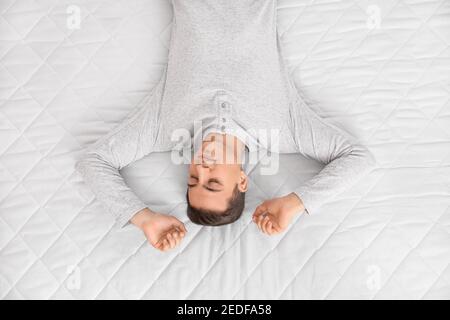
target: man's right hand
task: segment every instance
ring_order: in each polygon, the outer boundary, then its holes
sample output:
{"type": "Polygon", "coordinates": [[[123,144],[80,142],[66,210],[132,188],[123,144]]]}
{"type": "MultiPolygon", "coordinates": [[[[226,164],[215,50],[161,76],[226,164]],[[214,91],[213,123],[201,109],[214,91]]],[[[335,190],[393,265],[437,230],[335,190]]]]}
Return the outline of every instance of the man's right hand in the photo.
{"type": "Polygon", "coordinates": [[[175,247],[178,246],[187,231],[183,223],[175,217],[168,215],[154,212],[147,208],[140,211],[132,217],[131,222],[132,223],[143,231],[149,243],[158,250],[166,251],[175,247]]]}

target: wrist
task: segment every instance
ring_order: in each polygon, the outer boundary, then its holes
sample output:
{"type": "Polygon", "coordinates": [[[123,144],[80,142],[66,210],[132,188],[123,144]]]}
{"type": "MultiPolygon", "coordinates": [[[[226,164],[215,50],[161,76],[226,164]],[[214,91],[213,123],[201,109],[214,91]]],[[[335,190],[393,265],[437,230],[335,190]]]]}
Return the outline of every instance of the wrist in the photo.
{"type": "Polygon", "coordinates": [[[144,227],[152,221],[154,214],[150,209],[146,208],[145,208],[136,213],[131,219],[130,222],[137,227],[143,231],[144,227]]]}
{"type": "Polygon", "coordinates": [[[296,214],[299,213],[303,212],[305,208],[303,203],[299,196],[295,193],[293,192],[289,194],[285,197],[287,198],[291,208],[296,214]]]}

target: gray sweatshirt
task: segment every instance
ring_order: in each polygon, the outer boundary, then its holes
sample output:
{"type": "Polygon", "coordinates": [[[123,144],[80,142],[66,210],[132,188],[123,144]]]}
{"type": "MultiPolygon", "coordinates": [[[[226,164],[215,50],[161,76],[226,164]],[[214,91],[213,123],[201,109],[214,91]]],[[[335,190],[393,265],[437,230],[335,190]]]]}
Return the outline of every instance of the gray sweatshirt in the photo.
{"type": "Polygon", "coordinates": [[[298,187],[293,190],[302,200],[308,213],[312,214],[325,202],[348,187],[368,171],[375,163],[373,156],[344,132],[322,120],[303,101],[290,78],[282,60],[276,21],[276,0],[172,0],[174,15],[167,67],[160,80],[140,106],[106,136],[89,148],[77,164],[77,168],[97,197],[117,219],[120,225],[125,225],[134,214],[147,207],[124,182],[119,170],[151,153],[173,150],[179,142],[174,136],[178,132],[185,132],[194,137],[194,122],[213,122],[222,133],[232,134],[238,126],[260,147],[278,153],[299,153],[326,164],[322,171],[308,181],[299,181],[298,187]]]}

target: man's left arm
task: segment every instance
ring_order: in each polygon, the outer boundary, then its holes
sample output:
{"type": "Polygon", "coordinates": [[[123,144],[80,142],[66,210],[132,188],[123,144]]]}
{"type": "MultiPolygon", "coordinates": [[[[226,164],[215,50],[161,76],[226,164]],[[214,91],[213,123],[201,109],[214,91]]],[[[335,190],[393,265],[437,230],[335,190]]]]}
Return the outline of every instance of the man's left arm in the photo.
{"type": "Polygon", "coordinates": [[[256,209],[253,217],[254,221],[263,232],[269,234],[275,234],[284,230],[296,214],[305,211],[312,215],[321,205],[350,186],[373,168],[376,162],[372,154],[365,148],[343,131],[323,120],[308,107],[304,102],[299,100],[292,111],[293,117],[292,121],[294,137],[299,153],[325,164],[324,168],[311,179],[295,188],[292,193],[281,197],[265,201],[256,209]]]}
{"type": "Polygon", "coordinates": [[[299,101],[295,107],[294,113],[295,117],[293,120],[294,128],[294,136],[298,150],[301,154],[325,164],[324,168],[310,180],[296,188],[294,192],[301,200],[307,212],[312,214],[324,203],[345,190],[367,173],[375,166],[375,159],[368,149],[360,144],[353,138],[340,129],[328,123],[311,110],[303,101],[299,101]]]}

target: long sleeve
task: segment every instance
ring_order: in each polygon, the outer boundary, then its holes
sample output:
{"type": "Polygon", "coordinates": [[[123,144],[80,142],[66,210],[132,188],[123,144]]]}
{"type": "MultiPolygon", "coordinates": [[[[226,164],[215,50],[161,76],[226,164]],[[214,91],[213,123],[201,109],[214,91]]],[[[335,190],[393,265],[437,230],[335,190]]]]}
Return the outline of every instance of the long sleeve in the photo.
{"type": "Polygon", "coordinates": [[[375,166],[375,160],[372,154],[364,147],[357,143],[348,135],[341,130],[327,123],[312,111],[300,97],[294,107],[293,113],[294,135],[296,144],[300,153],[306,156],[317,160],[326,165],[318,174],[308,181],[295,189],[294,192],[300,197],[304,204],[306,211],[311,214],[315,212],[322,204],[352,185],[375,166]]]}
{"type": "Polygon", "coordinates": [[[125,226],[133,215],[147,206],[133,193],[133,192],[126,184],[119,171],[126,166],[152,152],[158,129],[158,115],[162,93],[164,76],[139,106],[120,124],[104,137],[88,148],[76,165],[76,167],[99,201],[113,214],[119,226],[125,226]]]}

